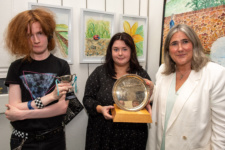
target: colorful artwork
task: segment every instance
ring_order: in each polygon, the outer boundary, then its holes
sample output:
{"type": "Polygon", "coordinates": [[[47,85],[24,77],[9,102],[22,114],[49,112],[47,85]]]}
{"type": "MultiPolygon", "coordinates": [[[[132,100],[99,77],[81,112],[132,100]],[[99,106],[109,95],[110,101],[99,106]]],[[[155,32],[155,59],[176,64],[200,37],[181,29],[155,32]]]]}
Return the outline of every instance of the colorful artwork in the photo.
{"type": "Polygon", "coordinates": [[[68,26],[65,24],[57,24],[56,27],[56,33],[57,39],[59,43],[59,48],[61,53],[64,58],[67,58],[68,56],[68,26]]]}
{"type": "Polygon", "coordinates": [[[81,45],[80,52],[80,63],[103,63],[107,48],[111,38],[114,33],[114,13],[112,13],[101,11],[86,9],[81,9],[81,14],[82,18],[81,23],[81,35],[80,40],[81,42],[80,47],[81,45]]]}
{"type": "Polygon", "coordinates": [[[70,64],[72,64],[73,53],[72,48],[72,43],[69,41],[72,41],[72,27],[71,29],[72,23],[72,8],[68,7],[60,6],[56,6],[43,4],[37,3],[29,3],[29,5],[30,9],[39,8],[37,7],[42,7],[46,8],[52,12],[55,17],[56,25],[56,47],[55,51],[52,51],[52,53],[56,56],[65,60],[70,64]]]}
{"type": "Polygon", "coordinates": [[[147,17],[141,16],[137,16],[121,15],[120,30],[121,32],[125,32],[129,34],[133,39],[135,44],[138,58],[139,62],[145,62],[146,60],[147,35],[146,37],[147,29],[147,17]]]}
{"type": "Polygon", "coordinates": [[[135,22],[132,26],[132,28],[129,22],[128,21],[124,21],[123,23],[124,31],[130,35],[131,35],[131,36],[133,39],[136,46],[137,56],[142,56],[143,54],[143,48],[144,34],[143,25],[138,26],[138,22],[135,22]]]}
{"type": "Polygon", "coordinates": [[[91,18],[86,21],[85,42],[85,56],[105,56],[107,47],[109,43],[111,37],[110,28],[110,22],[108,21],[100,20],[96,20],[92,18],[91,18]]]}
{"type": "Polygon", "coordinates": [[[209,56],[212,60],[224,66],[225,66],[223,59],[224,59],[225,51],[224,52],[225,46],[225,42],[221,43],[225,36],[225,0],[209,0],[211,1],[203,0],[165,0],[164,9],[163,33],[162,38],[161,61],[159,62],[163,63],[163,46],[166,36],[170,29],[172,22],[174,25],[179,24],[187,24],[195,30],[199,37],[205,50],[205,54],[209,56]],[[221,57],[216,57],[219,56],[221,57]]]}
{"type": "Polygon", "coordinates": [[[62,10],[58,8],[51,8],[51,9],[56,15],[56,34],[57,48],[58,48],[54,54],[55,55],[68,61],[69,64],[72,64],[72,43],[70,42],[72,39],[72,31],[70,25],[71,27],[71,20],[70,16],[71,14],[71,10],[69,9],[62,9],[62,10]]]}

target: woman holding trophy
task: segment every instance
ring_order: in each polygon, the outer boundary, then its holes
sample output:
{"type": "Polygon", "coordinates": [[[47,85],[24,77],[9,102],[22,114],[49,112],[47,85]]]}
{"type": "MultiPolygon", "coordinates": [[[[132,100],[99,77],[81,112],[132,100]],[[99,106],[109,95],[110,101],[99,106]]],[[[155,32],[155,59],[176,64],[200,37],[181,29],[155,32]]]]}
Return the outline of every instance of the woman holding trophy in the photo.
{"type": "Polygon", "coordinates": [[[152,97],[153,100],[152,117],[153,122],[150,129],[149,135],[149,146],[150,150],[191,150],[220,150],[225,149],[225,77],[225,68],[215,63],[209,61],[208,57],[203,52],[203,47],[198,36],[192,28],[184,24],[179,24],[170,29],[165,40],[164,51],[164,64],[161,65],[156,75],[156,84],[154,89],[154,93],[152,97]]]}
{"type": "Polygon", "coordinates": [[[141,67],[138,61],[134,42],[132,38],[129,34],[125,33],[116,33],[112,38],[108,46],[104,64],[96,68],[93,72],[89,77],[87,81],[83,101],[83,103],[87,111],[89,116],[87,129],[86,140],[86,149],[96,150],[105,149],[103,150],[112,149],[134,149],[145,150],[148,135],[147,124],[145,123],[113,123],[112,118],[111,111],[114,107],[113,105],[114,103],[112,95],[112,89],[114,84],[118,79],[124,75],[129,74],[136,74],[142,77],[150,80],[150,78],[146,71],[141,67]]]}

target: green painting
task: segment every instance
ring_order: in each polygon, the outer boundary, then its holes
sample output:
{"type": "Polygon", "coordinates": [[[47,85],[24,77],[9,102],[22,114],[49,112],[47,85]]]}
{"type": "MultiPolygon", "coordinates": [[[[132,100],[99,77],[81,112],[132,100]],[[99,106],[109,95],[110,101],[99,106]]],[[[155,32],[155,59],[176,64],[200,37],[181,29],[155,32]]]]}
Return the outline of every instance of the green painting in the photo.
{"type": "Polygon", "coordinates": [[[57,37],[54,37],[56,44],[55,49],[52,51],[51,52],[56,56],[65,60],[70,64],[74,63],[73,62],[72,60],[73,56],[72,54],[73,52],[72,50],[73,44],[71,44],[72,36],[72,29],[73,31],[72,24],[72,9],[71,7],[57,6],[45,4],[34,3],[30,3],[29,6],[32,10],[33,9],[41,7],[45,8],[51,12],[55,19],[56,24],[55,35],[53,35],[57,37]]]}
{"type": "Polygon", "coordinates": [[[165,17],[171,16],[171,14],[179,14],[187,12],[199,10],[211,7],[216,7],[221,5],[225,5],[225,0],[166,0],[165,11],[165,17]]]}
{"type": "Polygon", "coordinates": [[[111,37],[110,28],[110,23],[109,21],[101,20],[96,20],[92,18],[90,18],[86,21],[85,38],[85,56],[105,56],[107,47],[109,43],[111,37]]]}
{"type": "Polygon", "coordinates": [[[60,53],[61,51],[61,53],[64,58],[67,58],[68,54],[68,26],[65,24],[57,24],[56,27],[56,33],[57,39],[59,43],[60,53]]]}

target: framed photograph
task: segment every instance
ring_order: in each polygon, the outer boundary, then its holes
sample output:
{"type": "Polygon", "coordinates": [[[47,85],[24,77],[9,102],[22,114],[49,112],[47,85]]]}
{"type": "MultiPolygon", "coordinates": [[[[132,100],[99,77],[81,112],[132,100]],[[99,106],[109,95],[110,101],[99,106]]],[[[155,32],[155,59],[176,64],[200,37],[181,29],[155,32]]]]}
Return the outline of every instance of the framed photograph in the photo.
{"type": "Polygon", "coordinates": [[[120,18],[120,32],[125,32],[129,34],[130,34],[133,39],[136,46],[136,49],[139,62],[144,62],[146,61],[147,41],[147,28],[148,18],[143,16],[135,16],[125,15],[121,15],[120,18]]]}
{"type": "Polygon", "coordinates": [[[37,3],[29,3],[29,9],[34,9],[40,7],[44,8],[43,7],[48,9],[54,13],[56,17],[56,39],[57,47],[56,51],[53,51],[54,55],[65,60],[70,64],[73,64],[73,48],[72,39],[73,41],[72,33],[73,35],[72,26],[72,8],[69,7],[49,5],[37,3]]]}
{"type": "Polygon", "coordinates": [[[106,50],[110,40],[114,33],[114,22],[115,14],[113,13],[99,11],[87,9],[81,9],[81,33],[80,54],[80,63],[100,63],[104,62],[105,54],[106,54],[106,50]]]}
{"type": "Polygon", "coordinates": [[[164,41],[169,31],[174,25],[181,24],[186,24],[193,28],[193,29],[198,35],[205,50],[205,54],[211,58],[211,60],[225,67],[225,53],[224,49],[225,45],[225,34],[224,29],[225,31],[224,23],[225,25],[224,12],[225,12],[224,1],[216,0],[211,1],[199,0],[196,4],[194,0],[176,1],[178,0],[164,0],[164,9],[163,24],[161,52],[160,60],[160,64],[163,63],[163,59],[164,55],[163,50],[164,41]]]}

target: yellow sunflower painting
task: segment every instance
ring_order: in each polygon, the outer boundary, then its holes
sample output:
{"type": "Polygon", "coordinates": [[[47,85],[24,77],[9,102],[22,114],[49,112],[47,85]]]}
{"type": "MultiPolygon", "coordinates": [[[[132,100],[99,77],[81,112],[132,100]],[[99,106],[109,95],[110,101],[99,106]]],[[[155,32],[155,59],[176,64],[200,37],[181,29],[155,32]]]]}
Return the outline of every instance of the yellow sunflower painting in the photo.
{"type": "Polygon", "coordinates": [[[123,24],[124,32],[128,33],[133,39],[136,46],[137,56],[143,56],[143,48],[144,36],[144,32],[143,25],[138,26],[138,22],[135,22],[132,26],[132,28],[129,22],[128,21],[124,21],[123,24]]]}

